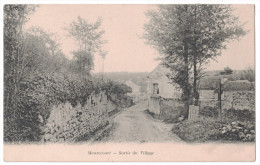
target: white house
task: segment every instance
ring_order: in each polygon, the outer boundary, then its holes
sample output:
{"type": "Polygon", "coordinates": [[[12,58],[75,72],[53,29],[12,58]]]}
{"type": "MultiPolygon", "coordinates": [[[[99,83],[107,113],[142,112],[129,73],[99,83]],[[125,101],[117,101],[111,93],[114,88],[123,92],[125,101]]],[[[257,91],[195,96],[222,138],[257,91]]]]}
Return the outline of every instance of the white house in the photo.
{"type": "Polygon", "coordinates": [[[166,99],[177,100],[181,98],[181,89],[177,86],[179,85],[171,83],[171,81],[167,76],[170,72],[170,70],[164,66],[160,64],[148,75],[147,80],[148,86],[147,84],[149,111],[150,111],[156,114],[160,114],[161,113],[161,109],[160,100],[162,99],[166,99]]]}

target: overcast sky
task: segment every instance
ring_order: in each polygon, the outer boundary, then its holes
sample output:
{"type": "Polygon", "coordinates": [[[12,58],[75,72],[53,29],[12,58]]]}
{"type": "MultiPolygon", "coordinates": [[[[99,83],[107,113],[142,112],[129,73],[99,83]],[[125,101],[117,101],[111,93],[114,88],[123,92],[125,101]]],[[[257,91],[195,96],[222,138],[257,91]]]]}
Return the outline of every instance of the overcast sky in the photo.
{"type": "MultiPolygon", "coordinates": [[[[148,21],[145,15],[145,11],[157,8],[153,5],[40,5],[30,19],[26,25],[26,28],[33,26],[39,26],[47,31],[58,34],[62,49],[68,58],[72,58],[72,51],[77,49],[77,43],[67,36],[67,32],[63,28],[74,20],[79,16],[91,22],[96,21],[98,17],[103,17],[103,22],[101,27],[105,32],[104,39],[108,40],[108,42],[104,47],[108,52],[105,62],[104,72],[118,72],[122,71],[135,72],[150,72],[158,65],[159,61],[155,61],[159,54],[154,49],[144,43],[146,41],[141,38],[144,31],[142,25],[148,21]]],[[[247,22],[245,28],[251,31],[239,41],[235,41],[228,44],[228,49],[223,51],[222,56],[217,58],[218,63],[213,61],[208,65],[208,70],[220,70],[227,66],[233,69],[243,69],[249,66],[254,66],[254,5],[234,5],[235,10],[234,14],[240,17],[240,22],[247,22]]],[[[95,56],[95,71],[98,72],[101,66],[101,59],[97,56],[95,56]]]]}

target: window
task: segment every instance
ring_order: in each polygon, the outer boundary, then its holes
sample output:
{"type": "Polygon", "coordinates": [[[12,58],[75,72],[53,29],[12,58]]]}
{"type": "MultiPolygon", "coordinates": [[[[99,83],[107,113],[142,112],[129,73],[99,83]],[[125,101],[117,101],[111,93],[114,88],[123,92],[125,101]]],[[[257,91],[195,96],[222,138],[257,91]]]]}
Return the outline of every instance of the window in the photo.
{"type": "Polygon", "coordinates": [[[153,86],[153,94],[159,94],[159,90],[158,83],[154,83],[153,86]]]}

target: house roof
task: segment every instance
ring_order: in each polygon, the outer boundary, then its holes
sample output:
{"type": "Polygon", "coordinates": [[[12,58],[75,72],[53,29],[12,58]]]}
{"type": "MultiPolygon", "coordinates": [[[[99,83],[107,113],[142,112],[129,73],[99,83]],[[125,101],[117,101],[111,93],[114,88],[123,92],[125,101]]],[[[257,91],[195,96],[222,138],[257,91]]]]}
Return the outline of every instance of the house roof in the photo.
{"type": "Polygon", "coordinates": [[[124,83],[129,86],[135,91],[139,91],[140,88],[141,87],[130,80],[126,81],[124,83]]]}
{"type": "MultiPolygon", "coordinates": [[[[223,88],[224,91],[228,91],[245,90],[252,90],[254,87],[254,83],[251,83],[247,80],[238,80],[234,81],[228,81],[224,83],[223,88]]],[[[225,76],[207,76],[203,78],[202,78],[200,82],[200,87],[198,87],[202,90],[216,90],[214,89],[219,88],[219,84],[220,84],[221,77],[227,77],[225,76]]]]}
{"type": "Polygon", "coordinates": [[[169,72],[170,74],[170,69],[166,68],[164,65],[160,64],[158,65],[157,65],[155,69],[151,72],[150,73],[147,77],[148,78],[155,74],[164,75],[166,76],[169,72]]]}
{"type": "Polygon", "coordinates": [[[254,82],[252,83],[247,80],[239,80],[235,81],[229,81],[224,84],[224,86],[223,90],[228,91],[244,90],[254,90],[255,83],[254,82]]]}
{"type": "Polygon", "coordinates": [[[203,77],[200,81],[200,85],[199,88],[203,90],[214,90],[219,87],[219,83],[221,79],[221,76],[205,76],[207,77],[203,77]]]}

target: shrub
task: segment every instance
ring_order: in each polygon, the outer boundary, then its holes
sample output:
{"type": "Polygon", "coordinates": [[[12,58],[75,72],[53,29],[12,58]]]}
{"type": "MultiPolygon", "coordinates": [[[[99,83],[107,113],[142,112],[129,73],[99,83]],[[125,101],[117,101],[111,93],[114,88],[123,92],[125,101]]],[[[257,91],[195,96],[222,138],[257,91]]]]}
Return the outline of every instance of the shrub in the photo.
{"type": "Polygon", "coordinates": [[[235,121],[233,120],[244,121],[254,121],[255,119],[255,111],[251,111],[247,109],[241,110],[237,110],[232,108],[224,111],[224,115],[226,119],[227,120],[231,120],[235,121]]]}
{"type": "Polygon", "coordinates": [[[251,142],[255,140],[255,126],[254,121],[241,122],[237,121],[229,122],[222,122],[218,120],[210,118],[199,118],[201,119],[190,121],[188,120],[175,124],[172,129],[173,133],[177,134],[182,140],[189,142],[200,142],[219,141],[223,142],[224,141],[234,141],[251,142]]]}
{"type": "Polygon", "coordinates": [[[199,115],[202,116],[207,117],[211,117],[216,118],[218,115],[218,111],[216,107],[212,107],[207,106],[203,107],[203,108],[199,110],[199,115]]]}
{"type": "Polygon", "coordinates": [[[219,133],[219,129],[222,128],[222,124],[220,121],[209,118],[202,118],[204,119],[193,120],[195,121],[186,120],[182,122],[175,124],[172,130],[175,134],[176,134],[183,140],[189,142],[203,142],[213,140],[217,140],[218,138],[219,133]]]}
{"type": "Polygon", "coordinates": [[[251,142],[255,140],[255,123],[251,121],[243,122],[234,122],[236,121],[229,123],[224,125],[221,129],[221,132],[219,136],[222,140],[233,141],[247,141],[251,142]]]}

